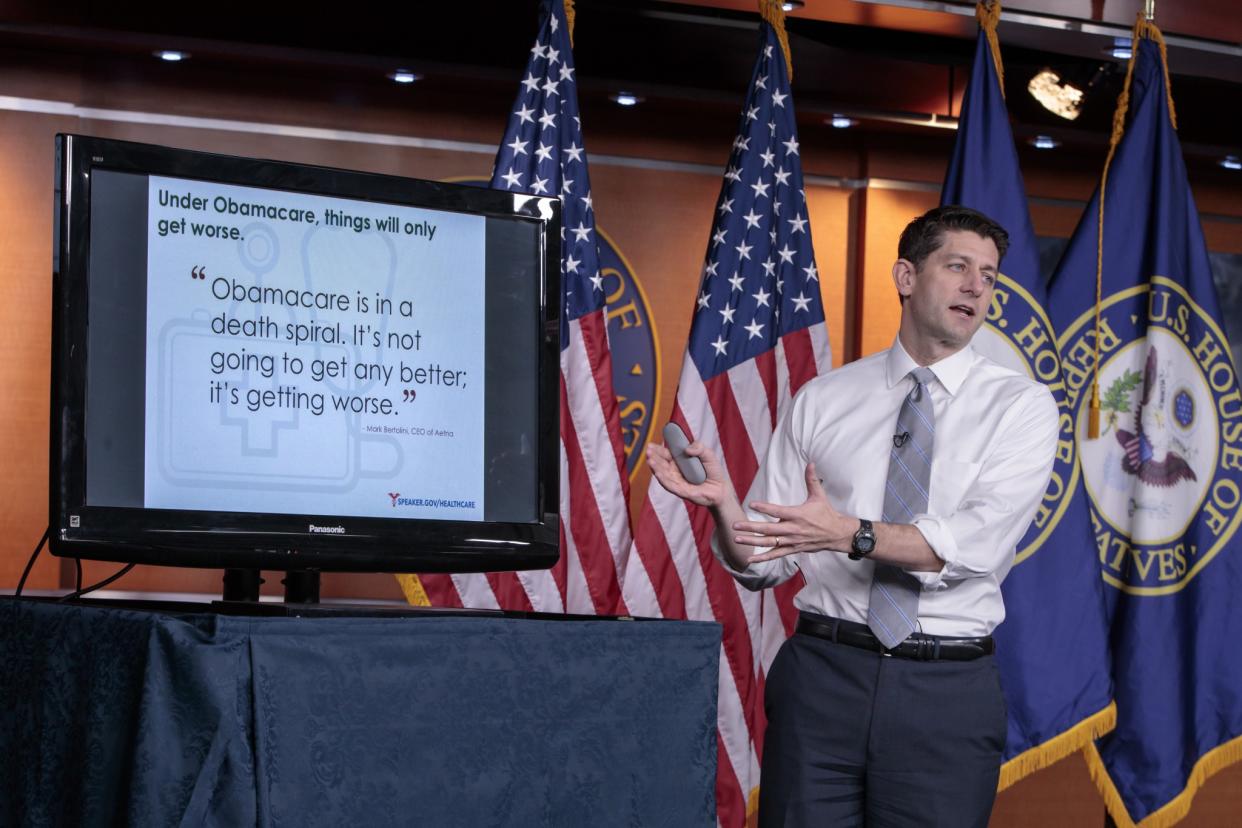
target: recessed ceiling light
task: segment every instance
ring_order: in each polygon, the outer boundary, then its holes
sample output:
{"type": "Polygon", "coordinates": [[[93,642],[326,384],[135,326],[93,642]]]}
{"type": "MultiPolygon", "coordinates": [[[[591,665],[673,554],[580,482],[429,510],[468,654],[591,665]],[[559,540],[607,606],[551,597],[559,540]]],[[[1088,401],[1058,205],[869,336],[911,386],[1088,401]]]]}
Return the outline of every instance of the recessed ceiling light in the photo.
{"type": "Polygon", "coordinates": [[[1120,60],[1129,60],[1132,56],[1132,40],[1128,37],[1115,37],[1113,47],[1108,51],[1111,56],[1120,60]]]}
{"type": "Polygon", "coordinates": [[[635,106],[644,99],[632,93],[622,91],[612,96],[611,99],[620,106],[629,107],[635,106]]]}
{"type": "Polygon", "coordinates": [[[1226,169],[1233,170],[1242,170],[1242,160],[1236,155],[1228,155],[1219,161],[1219,165],[1226,169]]]}
{"type": "Polygon", "coordinates": [[[1039,103],[1051,112],[1068,120],[1074,120],[1079,116],[1085,91],[1071,83],[1062,81],[1061,77],[1051,69],[1044,69],[1032,77],[1028,85],[1028,91],[1039,103]]]}
{"type": "Polygon", "coordinates": [[[399,69],[388,75],[387,77],[395,82],[402,84],[409,84],[420,80],[422,76],[409,70],[399,69]]]}
{"type": "Polygon", "coordinates": [[[1037,149],[1046,150],[1054,149],[1060,146],[1061,142],[1047,135],[1038,135],[1030,139],[1029,143],[1037,149]]]}
{"type": "Polygon", "coordinates": [[[174,50],[157,50],[152,54],[156,57],[167,62],[178,62],[188,59],[191,55],[187,52],[174,50]]]}
{"type": "Polygon", "coordinates": [[[843,129],[853,127],[857,122],[847,116],[839,114],[834,114],[826,121],[834,128],[843,129]]]}

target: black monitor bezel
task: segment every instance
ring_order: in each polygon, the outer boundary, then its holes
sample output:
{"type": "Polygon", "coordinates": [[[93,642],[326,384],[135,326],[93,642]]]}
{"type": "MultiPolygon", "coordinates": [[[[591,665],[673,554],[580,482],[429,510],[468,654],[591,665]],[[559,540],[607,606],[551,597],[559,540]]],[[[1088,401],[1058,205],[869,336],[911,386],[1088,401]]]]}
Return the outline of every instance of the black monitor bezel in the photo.
{"type": "Polygon", "coordinates": [[[57,135],[54,222],[50,475],[50,549],[57,556],[172,566],[370,572],[461,572],[548,568],[559,556],[560,200],[463,185],[262,159],[247,158],[78,135],[57,135]],[[90,173],[96,169],[184,178],[526,220],[542,227],[538,332],[538,482],[536,522],[485,522],[106,507],[86,505],[85,398],[86,390],[90,220],[90,173]],[[342,523],[347,531],[334,535],[309,534],[308,523],[342,523]]]}

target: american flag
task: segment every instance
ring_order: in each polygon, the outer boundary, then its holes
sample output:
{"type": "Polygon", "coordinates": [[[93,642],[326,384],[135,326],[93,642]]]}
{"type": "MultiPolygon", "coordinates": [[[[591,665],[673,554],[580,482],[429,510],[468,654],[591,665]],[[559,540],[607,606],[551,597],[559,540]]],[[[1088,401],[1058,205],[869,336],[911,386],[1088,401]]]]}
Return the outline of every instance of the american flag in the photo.
{"type": "Polygon", "coordinates": [[[493,170],[491,187],[539,195],[559,195],[563,204],[561,266],[563,299],[560,412],[561,454],[560,507],[561,558],[553,570],[444,576],[424,575],[421,580],[433,605],[597,614],[625,613],[620,590],[622,569],[631,543],[628,509],[628,485],[616,400],[614,395],[593,206],[575,88],[576,78],[563,0],[544,3],[540,27],[493,170]]]}
{"type": "MultiPolygon", "coordinates": [[[[748,493],[783,405],[807,381],[830,367],[831,358],[809,228],[789,77],[776,31],[766,21],[761,28],[761,46],[719,198],[672,417],[692,438],[705,442],[722,458],[737,492],[748,493]]],[[[723,826],[742,826],[758,783],[758,761],[762,748],[762,689],[766,670],[797,619],[790,600],[801,584],[793,581],[758,594],[741,588],[712,556],[709,543],[713,525],[708,511],[671,496],[653,480],[640,515],[624,586],[625,601],[634,615],[718,621],[723,627],[718,713],[718,819],[723,826]]]]}

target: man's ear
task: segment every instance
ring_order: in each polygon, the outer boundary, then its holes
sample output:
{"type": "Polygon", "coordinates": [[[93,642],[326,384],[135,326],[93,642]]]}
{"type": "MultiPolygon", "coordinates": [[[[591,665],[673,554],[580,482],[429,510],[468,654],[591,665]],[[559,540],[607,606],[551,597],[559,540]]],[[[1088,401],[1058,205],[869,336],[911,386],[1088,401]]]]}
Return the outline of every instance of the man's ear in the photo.
{"type": "Polygon", "coordinates": [[[900,297],[908,297],[912,293],[916,276],[916,269],[911,261],[904,259],[899,259],[894,263],[892,272],[894,283],[900,297]]]}

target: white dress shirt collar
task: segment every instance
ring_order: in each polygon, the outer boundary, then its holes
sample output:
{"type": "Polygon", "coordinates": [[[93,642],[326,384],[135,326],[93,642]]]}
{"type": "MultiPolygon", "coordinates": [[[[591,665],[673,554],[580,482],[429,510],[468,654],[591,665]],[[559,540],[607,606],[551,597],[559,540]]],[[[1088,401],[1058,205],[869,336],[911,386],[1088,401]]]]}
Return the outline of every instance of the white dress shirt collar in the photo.
{"type": "MultiPolygon", "coordinates": [[[[968,343],[965,347],[935,363],[927,366],[935,375],[940,384],[954,397],[967,377],[975,357],[973,346],[968,343]]],[[[898,335],[895,340],[886,357],[886,382],[889,389],[904,380],[911,370],[918,367],[918,363],[905,350],[898,335]]]]}

